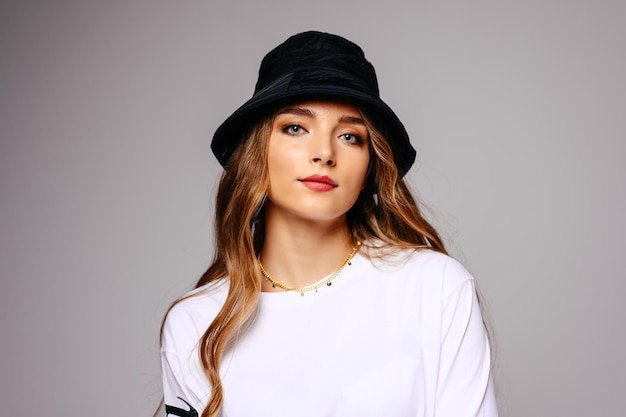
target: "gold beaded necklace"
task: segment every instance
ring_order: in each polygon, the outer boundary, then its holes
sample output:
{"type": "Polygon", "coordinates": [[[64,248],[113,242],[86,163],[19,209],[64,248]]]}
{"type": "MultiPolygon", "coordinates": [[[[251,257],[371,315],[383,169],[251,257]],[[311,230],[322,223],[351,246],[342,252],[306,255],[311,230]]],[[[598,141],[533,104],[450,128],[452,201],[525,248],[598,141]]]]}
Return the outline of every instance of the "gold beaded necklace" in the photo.
{"type": "Polygon", "coordinates": [[[260,270],[266,279],[271,283],[274,288],[278,287],[287,291],[292,291],[299,292],[303,297],[305,292],[316,290],[324,286],[332,286],[332,280],[343,270],[346,265],[351,265],[351,261],[361,245],[361,242],[357,242],[356,246],[352,250],[341,266],[325,279],[309,286],[301,287],[289,287],[281,283],[274,280],[264,268],[259,258],[259,262],[260,270]]]}

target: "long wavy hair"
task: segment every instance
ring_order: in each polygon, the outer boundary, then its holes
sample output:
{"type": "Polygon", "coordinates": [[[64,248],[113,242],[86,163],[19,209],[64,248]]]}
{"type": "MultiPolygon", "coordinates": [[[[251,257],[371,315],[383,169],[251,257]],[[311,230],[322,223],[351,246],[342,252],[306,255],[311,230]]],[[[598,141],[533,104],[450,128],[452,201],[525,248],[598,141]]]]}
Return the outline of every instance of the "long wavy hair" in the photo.
{"type": "MultiPolygon", "coordinates": [[[[260,119],[233,154],[224,168],[216,198],[215,223],[215,252],[211,265],[196,284],[196,288],[228,278],[229,290],[223,306],[199,341],[199,358],[211,388],[210,400],[201,414],[202,417],[215,417],[223,405],[223,392],[219,371],[222,355],[252,320],[257,310],[262,282],[258,259],[264,241],[264,206],[269,187],[269,179],[267,169],[267,150],[274,119],[273,114],[260,119]]],[[[418,205],[400,174],[394,161],[393,150],[384,133],[377,128],[365,109],[359,108],[369,133],[370,160],[365,187],[354,205],[347,214],[349,232],[354,242],[377,242],[377,254],[381,242],[390,250],[425,248],[446,253],[444,246],[436,230],[422,215],[418,205]]]]}

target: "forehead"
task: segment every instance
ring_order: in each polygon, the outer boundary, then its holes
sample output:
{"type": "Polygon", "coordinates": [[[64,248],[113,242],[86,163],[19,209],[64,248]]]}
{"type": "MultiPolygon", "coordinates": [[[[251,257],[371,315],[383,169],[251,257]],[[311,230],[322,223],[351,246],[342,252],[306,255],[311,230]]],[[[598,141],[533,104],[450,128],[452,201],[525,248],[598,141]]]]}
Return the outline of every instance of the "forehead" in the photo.
{"type": "Polygon", "coordinates": [[[346,100],[324,99],[305,99],[307,100],[302,100],[291,102],[277,108],[275,114],[278,115],[286,113],[292,113],[292,110],[301,109],[307,110],[314,115],[329,113],[334,113],[356,117],[360,117],[361,113],[358,107],[354,104],[346,100]]]}

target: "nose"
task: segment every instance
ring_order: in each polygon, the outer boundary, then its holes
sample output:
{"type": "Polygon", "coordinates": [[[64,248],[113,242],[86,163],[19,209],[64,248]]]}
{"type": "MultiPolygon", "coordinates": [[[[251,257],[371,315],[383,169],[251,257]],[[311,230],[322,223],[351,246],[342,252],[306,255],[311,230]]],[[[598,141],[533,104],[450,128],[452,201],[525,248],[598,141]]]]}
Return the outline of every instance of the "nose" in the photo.
{"type": "Polygon", "coordinates": [[[315,157],[313,159],[312,157],[312,162],[317,164],[319,163],[324,164],[329,166],[333,166],[336,164],[335,163],[334,159],[331,158],[315,157]]]}
{"type": "Polygon", "coordinates": [[[311,162],[314,164],[321,164],[329,166],[335,166],[336,164],[334,148],[333,147],[331,135],[327,134],[319,134],[314,137],[312,141],[311,154],[311,162]]]}

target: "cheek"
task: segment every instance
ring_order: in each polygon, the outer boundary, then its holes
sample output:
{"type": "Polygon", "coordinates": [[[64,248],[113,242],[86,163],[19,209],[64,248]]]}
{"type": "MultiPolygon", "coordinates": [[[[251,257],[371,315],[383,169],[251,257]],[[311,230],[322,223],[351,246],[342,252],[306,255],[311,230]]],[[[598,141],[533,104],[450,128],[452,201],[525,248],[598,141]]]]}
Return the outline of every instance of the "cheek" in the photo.
{"type": "Polygon", "coordinates": [[[367,182],[367,175],[369,163],[369,158],[359,157],[361,158],[353,158],[347,165],[349,168],[348,177],[350,198],[357,199],[362,190],[366,188],[367,182]]]}
{"type": "Polygon", "coordinates": [[[281,165],[292,165],[300,163],[306,160],[305,149],[301,146],[291,143],[285,143],[278,139],[274,140],[270,138],[267,158],[268,164],[281,165]]]}
{"type": "Polygon", "coordinates": [[[285,152],[284,148],[277,146],[270,141],[270,145],[268,151],[267,159],[268,173],[270,177],[270,181],[278,179],[282,176],[285,171],[288,160],[289,159],[285,152]]]}
{"type": "Polygon", "coordinates": [[[369,156],[369,152],[368,152],[366,157],[361,160],[359,164],[354,166],[360,167],[359,168],[360,190],[362,190],[366,187],[367,183],[367,178],[369,170],[370,160],[369,156]]]}
{"type": "Polygon", "coordinates": [[[366,188],[367,182],[368,180],[369,164],[368,164],[362,174],[361,186],[361,190],[364,190],[362,189],[366,188]]]}
{"type": "Polygon", "coordinates": [[[301,175],[302,167],[307,159],[303,159],[303,151],[297,147],[291,146],[286,146],[270,142],[267,158],[267,165],[270,187],[270,192],[273,190],[278,191],[278,187],[286,186],[292,183],[294,179],[301,175]]]}

